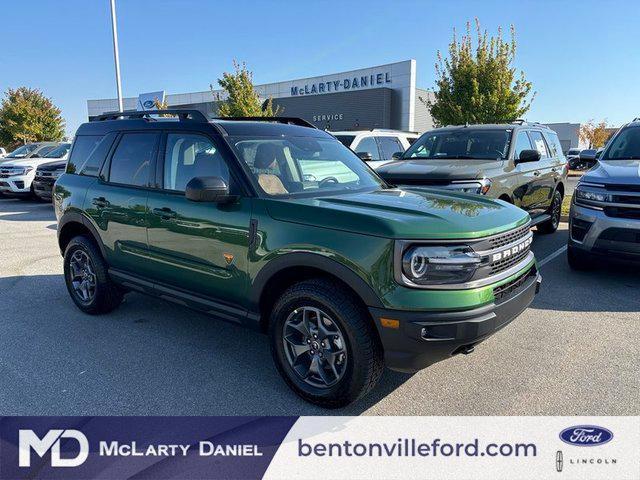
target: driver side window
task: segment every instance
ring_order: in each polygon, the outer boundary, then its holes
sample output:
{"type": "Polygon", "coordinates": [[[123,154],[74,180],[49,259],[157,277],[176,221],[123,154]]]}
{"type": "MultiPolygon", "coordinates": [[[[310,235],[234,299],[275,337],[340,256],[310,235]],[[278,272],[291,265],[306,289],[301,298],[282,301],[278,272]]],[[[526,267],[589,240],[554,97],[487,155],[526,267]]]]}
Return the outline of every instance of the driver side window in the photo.
{"type": "Polygon", "coordinates": [[[523,150],[531,150],[532,146],[528,134],[524,131],[519,131],[517,135],[516,140],[514,155],[514,159],[519,159],[520,155],[523,150]]]}
{"type": "Polygon", "coordinates": [[[363,153],[367,152],[371,154],[372,158],[370,159],[373,161],[377,161],[381,160],[377,144],[374,137],[365,137],[359,142],[354,151],[357,153],[363,153]]]}
{"type": "Polygon", "coordinates": [[[217,148],[208,137],[198,134],[169,133],[167,137],[164,161],[163,184],[164,189],[184,192],[187,184],[192,178],[212,176],[220,177],[231,187],[231,178],[227,164],[217,148]]]}

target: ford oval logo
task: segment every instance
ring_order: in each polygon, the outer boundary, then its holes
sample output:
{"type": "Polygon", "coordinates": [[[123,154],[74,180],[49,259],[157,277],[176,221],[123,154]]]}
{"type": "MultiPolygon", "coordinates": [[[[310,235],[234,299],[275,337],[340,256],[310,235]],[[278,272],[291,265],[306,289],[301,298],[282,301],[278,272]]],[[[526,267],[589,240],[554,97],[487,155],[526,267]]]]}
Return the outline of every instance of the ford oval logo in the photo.
{"type": "Polygon", "coordinates": [[[601,427],[590,425],[580,425],[564,429],[560,434],[560,439],[567,444],[579,446],[595,446],[604,444],[612,440],[613,437],[613,433],[607,429],[601,427]]]}
{"type": "Polygon", "coordinates": [[[150,109],[150,108],[154,107],[155,103],[153,100],[148,100],[143,103],[143,107],[146,109],[150,109]]]}

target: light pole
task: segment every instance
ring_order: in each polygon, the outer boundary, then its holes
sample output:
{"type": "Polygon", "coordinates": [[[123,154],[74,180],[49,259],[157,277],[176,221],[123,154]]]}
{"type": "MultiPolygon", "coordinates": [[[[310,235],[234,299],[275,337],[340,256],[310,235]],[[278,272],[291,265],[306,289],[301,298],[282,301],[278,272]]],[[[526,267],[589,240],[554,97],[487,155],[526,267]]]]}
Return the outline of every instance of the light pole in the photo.
{"type": "Polygon", "coordinates": [[[121,83],[120,73],[119,56],[118,42],[117,25],[116,13],[115,8],[115,0],[110,0],[111,14],[112,27],[113,41],[114,55],[115,67],[117,90],[118,103],[119,107],[119,112],[123,112],[123,103],[121,83]]]}

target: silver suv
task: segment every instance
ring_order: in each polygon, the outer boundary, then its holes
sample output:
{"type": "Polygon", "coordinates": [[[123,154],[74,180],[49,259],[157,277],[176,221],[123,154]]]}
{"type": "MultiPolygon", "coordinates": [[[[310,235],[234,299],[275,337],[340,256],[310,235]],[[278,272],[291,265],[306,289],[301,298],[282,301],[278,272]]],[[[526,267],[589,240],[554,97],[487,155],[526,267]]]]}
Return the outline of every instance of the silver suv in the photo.
{"type": "Polygon", "coordinates": [[[577,186],[573,198],[570,215],[570,232],[568,246],[568,264],[575,269],[584,269],[593,265],[592,258],[597,256],[628,261],[640,261],[640,117],[622,127],[608,144],[595,166],[584,174],[577,186]]]}

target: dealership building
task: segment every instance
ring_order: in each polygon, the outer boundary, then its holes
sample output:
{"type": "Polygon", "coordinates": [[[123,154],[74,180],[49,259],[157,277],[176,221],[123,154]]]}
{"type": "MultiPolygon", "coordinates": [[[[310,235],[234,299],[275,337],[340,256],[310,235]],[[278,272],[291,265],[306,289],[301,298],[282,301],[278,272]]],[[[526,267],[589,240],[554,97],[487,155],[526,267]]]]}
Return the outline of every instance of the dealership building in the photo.
{"type": "MultiPolygon", "coordinates": [[[[434,124],[424,101],[433,100],[433,93],[416,86],[416,61],[411,59],[404,61],[349,71],[255,86],[257,92],[262,100],[272,99],[274,106],[280,107],[280,115],[303,118],[322,129],[337,131],[343,130],[394,129],[421,133],[432,128],[434,124]]],[[[169,107],[199,110],[210,118],[217,116],[218,102],[225,99],[225,91],[208,90],[201,92],[170,94],[163,96],[169,107]]],[[[585,147],[579,137],[580,124],[574,123],[547,124],[557,132],[564,150],[574,147],[585,147]]],[[[105,113],[119,110],[117,99],[87,100],[89,118],[105,113]]],[[[124,110],[143,110],[141,97],[124,98],[124,110]]],[[[162,97],[164,92],[157,92],[162,97]]]]}
{"type": "MultiPolygon", "coordinates": [[[[281,115],[304,118],[320,128],[332,130],[352,130],[382,128],[421,132],[431,128],[433,123],[426,106],[420,99],[427,100],[429,92],[416,87],[416,60],[408,60],[399,62],[345,72],[254,86],[262,100],[272,98],[274,105],[281,108],[281,115]]],[[[224,100],[224,91],[208,91],[165,95],[165,100],[171,108],[198,109],[211,118],[216,116],[218,96],[224,100]]],[[[87,100],[89,118],[97,115],[118,110],[117,99],[87,100]]],[[[138,108],[138,98],[124,98],[124,110],[134,110],[138,108]]]]}

